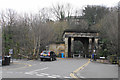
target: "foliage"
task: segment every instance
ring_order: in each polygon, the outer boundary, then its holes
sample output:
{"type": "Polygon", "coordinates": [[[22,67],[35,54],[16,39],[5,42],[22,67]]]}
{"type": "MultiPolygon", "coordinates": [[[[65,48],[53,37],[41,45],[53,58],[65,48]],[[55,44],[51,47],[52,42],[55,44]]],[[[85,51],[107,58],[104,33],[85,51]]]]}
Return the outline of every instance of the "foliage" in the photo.
{"type": "Polygon", "coordinates": [[[117,12],[117,8],[112,8],[114,9],[110,9],[112,10],[105,16],[95,25],[92,27],[93,29],[101,31],[100,32],[100,38],[102,38],[103,44],[104,45],[103,48],[106,48],[108,50],[109,54],[116,54],[118,50],[118,20],[117,15],[118,17],[117,12]]]}
{"type": "Polygon", "coordinates": [[[107,8],[103,6],[97,6],[93,5],[93,6],[88,5],[87,8],[86,6],[84,10],[83,8],[83,16],[87,19],[89,26],[91,26],[99,22],[99,20],[103,18],[105,14],[106,15],[108,12],[109,14],[109,8],[107,8]]]}

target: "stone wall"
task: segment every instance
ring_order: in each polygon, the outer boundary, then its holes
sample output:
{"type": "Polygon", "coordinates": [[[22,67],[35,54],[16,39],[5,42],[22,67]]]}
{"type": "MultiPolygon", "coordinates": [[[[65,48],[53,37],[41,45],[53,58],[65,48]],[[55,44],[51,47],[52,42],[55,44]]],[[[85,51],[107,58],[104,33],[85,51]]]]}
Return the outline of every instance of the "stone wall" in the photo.
{"type": "Polygon", "coordinates": [[[54,44],[50,44],[49,46],[49,50],[52,51],[54,51],[58,57],[59,53],[65,53],[65,44],[62,43],[58,44],[52,43],[54,44]]]}

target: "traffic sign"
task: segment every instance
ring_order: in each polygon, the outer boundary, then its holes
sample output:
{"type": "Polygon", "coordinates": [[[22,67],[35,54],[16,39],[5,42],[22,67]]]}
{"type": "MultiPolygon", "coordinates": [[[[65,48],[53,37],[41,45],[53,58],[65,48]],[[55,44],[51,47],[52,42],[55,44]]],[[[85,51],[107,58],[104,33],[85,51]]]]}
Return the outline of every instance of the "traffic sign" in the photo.
{"type": "Polygon", "coordinates": [[[9,49],[9,54],[13,54],[13,49],[9,49]]]}

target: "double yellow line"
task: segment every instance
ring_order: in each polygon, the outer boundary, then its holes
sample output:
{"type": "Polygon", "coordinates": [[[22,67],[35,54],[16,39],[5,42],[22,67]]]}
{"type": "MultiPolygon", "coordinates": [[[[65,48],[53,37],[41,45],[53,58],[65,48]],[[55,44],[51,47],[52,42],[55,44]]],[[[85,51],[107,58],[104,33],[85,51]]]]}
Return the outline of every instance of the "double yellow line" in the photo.
{"type": "Polygon", "coordinates": [[[71,77],[74,78],[79,78],[74,75],[79,71],[83,69],[83,67],[87,66],[90,62],[90,58],[89,61],[77,69],[71,73],[70,74],[71,77]]]}

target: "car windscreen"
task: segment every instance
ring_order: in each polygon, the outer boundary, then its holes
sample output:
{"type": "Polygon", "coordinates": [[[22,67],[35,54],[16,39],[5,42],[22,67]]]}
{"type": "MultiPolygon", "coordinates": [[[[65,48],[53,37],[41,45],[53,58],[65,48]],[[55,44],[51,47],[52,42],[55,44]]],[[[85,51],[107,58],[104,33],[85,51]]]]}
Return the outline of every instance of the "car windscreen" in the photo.
{"type": "Polygon", "coordinates": [[[47,54],[49,52],[44,51],[41,53],[47,54]]]}

